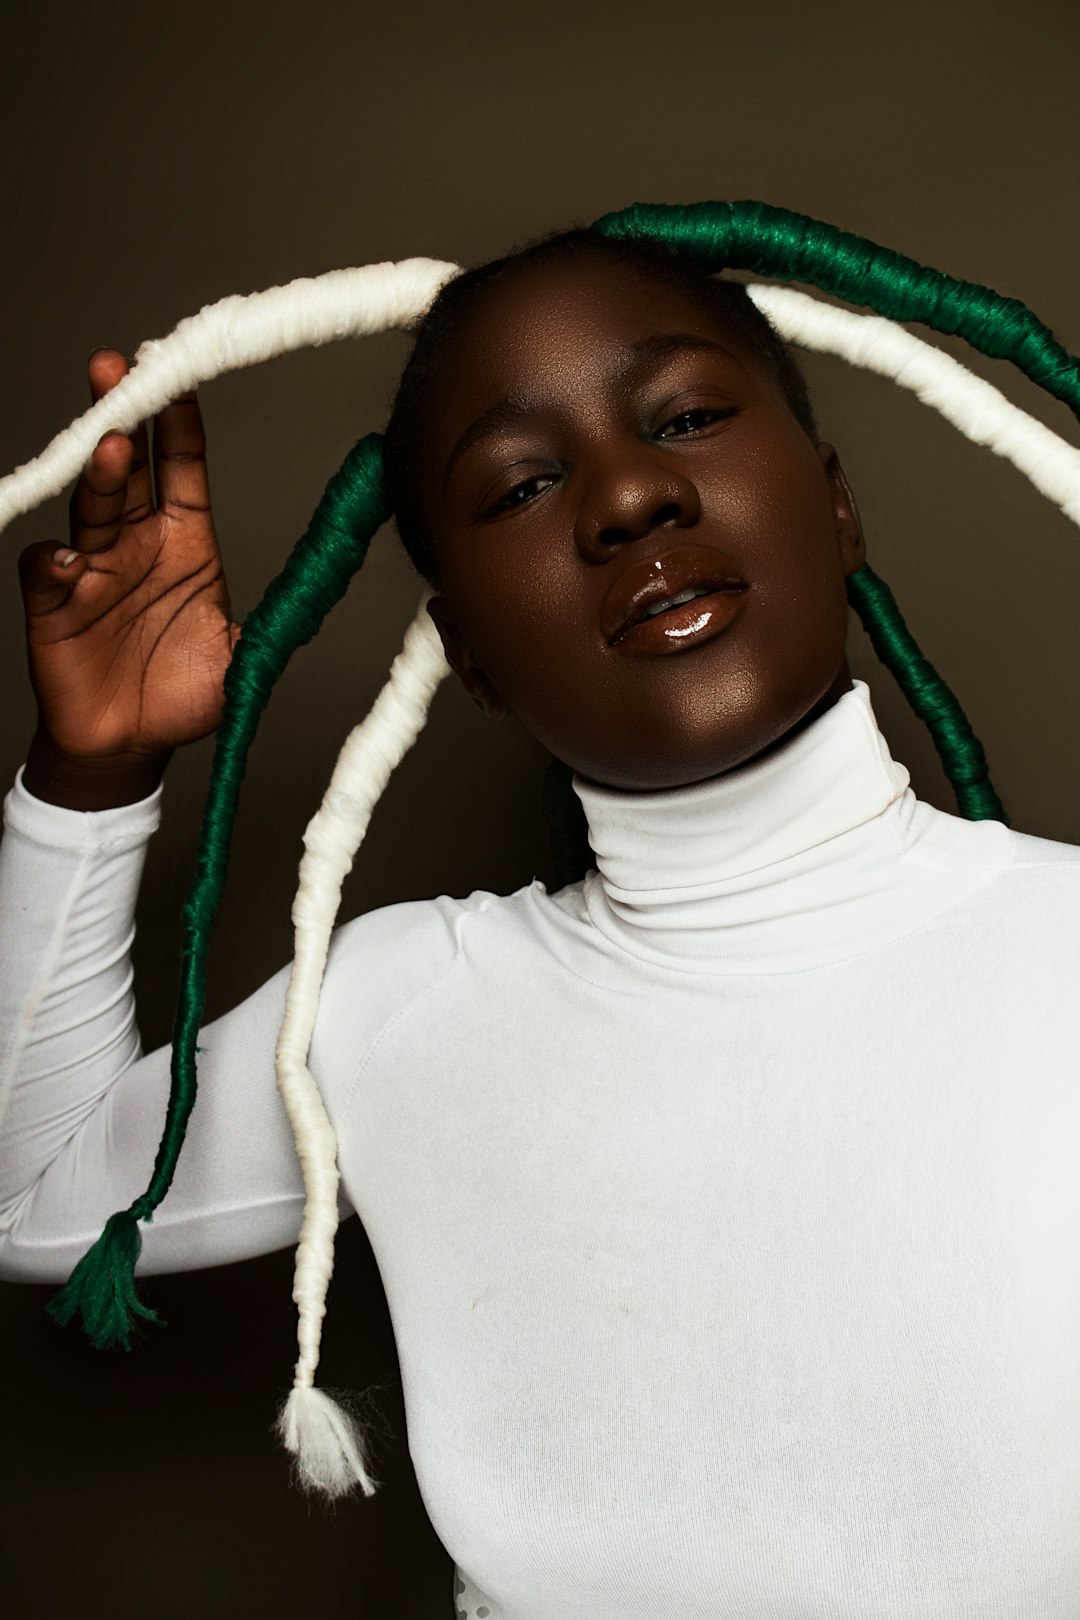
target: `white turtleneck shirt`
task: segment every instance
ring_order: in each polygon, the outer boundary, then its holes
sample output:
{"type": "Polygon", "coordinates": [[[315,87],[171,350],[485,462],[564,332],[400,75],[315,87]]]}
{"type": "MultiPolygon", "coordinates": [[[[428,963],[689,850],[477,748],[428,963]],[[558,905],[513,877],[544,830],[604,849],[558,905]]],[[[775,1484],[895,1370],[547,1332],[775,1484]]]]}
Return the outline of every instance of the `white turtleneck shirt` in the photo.
{"type": "MultiPolygon", "coordinates": [[[[339,1139],[343,1203],[364,1221],[394,1320],[415,1473],[433,1525],[454,1559],[457,1613],[485,1620],[1078,1620],[1080,1599],[1080,848],[949,815],[917,799],[876,724],[868,686],[860,680],[833,707],[759,760],[690,787],[628,795],[576,777],[597,866],[580,884],[390,905],[340,927],[334,935],[310,1059],[339,1139]]],[[[141,1056],[128,963],[137,886],[161,796],[107,812],[77,813],[33,799],[18,777],[6,799],[0,875],[3,1126],[0,1261],[5,1278],[61,1282],[109,1217],[144,1189],[159,1138],[168,1086],[168,1049],[141,1056]]],[[[288,969],[200,1034],[199,1093],[173,1187],[143,1235],[140,1275],[221,1263],[296,1242],[303,1190],[273,1071],[288,969]]]]}

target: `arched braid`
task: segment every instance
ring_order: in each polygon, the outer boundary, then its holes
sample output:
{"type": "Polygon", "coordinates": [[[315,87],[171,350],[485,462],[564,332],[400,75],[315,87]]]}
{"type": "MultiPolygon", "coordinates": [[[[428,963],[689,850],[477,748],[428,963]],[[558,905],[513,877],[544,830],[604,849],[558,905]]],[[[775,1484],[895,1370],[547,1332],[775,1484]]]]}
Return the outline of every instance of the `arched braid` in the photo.
{"type": "Polygon", "coordinates": [[[229,845],[249,748],[272,687],[294,651],[315,636],[327,612],[339,601],[365,556],[373,534],[390,515],[382,486],[379,434],[361,439],[329,483],[306,532],[245,622],[224,679],[224,713],[218,730],[193,879],[182,911],[183,933],[179,991],[171,1057],[171,1085],[165,1126],[148,1188],[129,1208],[110,1217],[99,1237],[46,1308],[63,1325],[80,1312],[87,1334],[97,1349],[119,1345],[128,1350],[135,1318],[158,1323],[159,1317],[137,1298],[133,1273],[142,1246],[137,1222],[151,1219],[171,1183],[196,1091],[196,1040],[205,1000],[205,966],[209,937],[225,883],[229,845]]]}
{"type": "Polygon", "coordinates": [[[42,452],[0,479],[0,532],[15,516],[30,511],[65,488],[82,471],[100,438],[111,429],[128,434],[182,393],[206,381],[301,348],[394,329],[409,330],[444,283],[460,273],[459,267],[446,261],[414,258],[335,270],[246,295],[230,295],[185,318],[164,338],[146,340],[137,350],[131,370],[117,384],[52,439],[42,452]]]}
{"type": "Polygon", "coordinates": [[[944,333],[959,335],[987,357],[1008,359],[1045,390],[1066,403],[1080,418],[1080,360],[1068,352],[1027,306],[981,285],[955,278],[849,232],[799,213],[753,200],[731,202],[713,201],[682,206],[639,204],[600,217],[591,228],[609,236],[658,238],[711,273],[725,269],[748,269],[760,275],[805,283],[853,303],[862,304],[895,321],[918,321],[944,333]]]}

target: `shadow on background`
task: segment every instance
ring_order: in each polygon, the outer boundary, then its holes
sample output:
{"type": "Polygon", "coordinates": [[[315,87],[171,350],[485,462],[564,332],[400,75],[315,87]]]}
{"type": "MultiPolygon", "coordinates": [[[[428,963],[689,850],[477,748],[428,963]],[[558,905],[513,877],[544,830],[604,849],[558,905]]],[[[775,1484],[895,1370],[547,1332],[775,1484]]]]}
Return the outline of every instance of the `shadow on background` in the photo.
{"type": "Polygon", "coordinates": [[[367,1616],[452,1620],[452,1562],[430,1524],[412,1471],[392,1326],[375,1261],[358,1219],[342,1225],[320,1372],[320,1386],[374,1392],[372,1467],[381,1489],[334,1507],[310,1500],[290,1484],[289,1458],[270,1431],[296,1356],[291,1250],[204,1272],[147,1278],[139,1292],[168,1325],[154,1329],[130,1352],[96,1353],[74,1329],[60,1330],[43,1312],[52,1287],[4,1289],[0,1384],[5,1389],[3,1547],[0,1553],[0,1612],[9,1620],[57,1620],[72,1613],[84,1620],[217,1620],[260,1615],[346,1620],[367,1616]]]}

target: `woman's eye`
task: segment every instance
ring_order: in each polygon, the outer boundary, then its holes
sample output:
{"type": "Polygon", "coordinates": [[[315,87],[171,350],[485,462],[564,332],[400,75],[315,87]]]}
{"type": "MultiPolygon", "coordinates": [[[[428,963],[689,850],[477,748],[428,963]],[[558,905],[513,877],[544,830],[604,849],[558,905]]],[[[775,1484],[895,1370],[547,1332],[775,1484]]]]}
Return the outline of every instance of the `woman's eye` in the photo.
{"type": "Polygon", "coordinates": [[[715,421],[733,414],[732,410],[699,407],[685,410],[663,424],[657,435],[660,438],[676,438],[697,432],[710,425],[715,421]]]}
{"type": "Polygon", "coordinates": [[[488,510],[490,514],[514,509],[527,504],[554,481],[549,475],[537,475],[516,485],[508,491],[488,510]]]}

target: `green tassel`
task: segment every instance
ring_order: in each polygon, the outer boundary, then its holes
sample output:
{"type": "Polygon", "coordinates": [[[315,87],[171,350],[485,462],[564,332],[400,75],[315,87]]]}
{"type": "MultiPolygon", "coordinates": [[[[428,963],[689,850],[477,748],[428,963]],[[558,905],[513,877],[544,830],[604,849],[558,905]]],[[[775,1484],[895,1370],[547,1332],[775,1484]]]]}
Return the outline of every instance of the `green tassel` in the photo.
{"type": "Polygon", "coordinates": [[[67,1325],[76,1313],[81,1313],[86,1334],[96,1350],[121,1346],[125,1350],[131,1350],[130,1335],[137,1327],[136,1316],[161,1326],[165,1325],[154,1311],[142,1304],[136,1293],[134,1275],[142,1244],[136,1217],[128,1210],[113,1215],[107,1222],[100,1236],[79,1262],[62,1289],[45,1306],[47,1313],[61,1325],[67,1325]]]}

